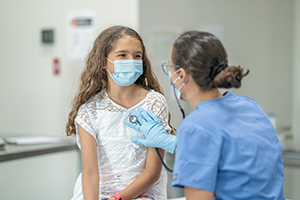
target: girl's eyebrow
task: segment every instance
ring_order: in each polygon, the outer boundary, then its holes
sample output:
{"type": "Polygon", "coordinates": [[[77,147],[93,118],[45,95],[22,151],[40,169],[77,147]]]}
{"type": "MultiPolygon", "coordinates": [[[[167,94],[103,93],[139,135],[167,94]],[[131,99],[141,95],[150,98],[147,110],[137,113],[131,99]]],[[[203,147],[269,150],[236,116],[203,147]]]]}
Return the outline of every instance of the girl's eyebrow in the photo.
{"type": "Polygon", "coordinates": [[[119,53],[128,53],[128,51],[126,50],[120,50],[115,52],[116,54],[119,53]]]}
{"type": "MultiPolygon", "coordinates": [[[[129,51],[125,50],[118,50],[120,51],[116,51],[115,54],[122,53],[129,53],[129,51]]],[[[138,54],[142,54],[142,51],[136,51],[138,52],[134,52],[138,54]]]]}

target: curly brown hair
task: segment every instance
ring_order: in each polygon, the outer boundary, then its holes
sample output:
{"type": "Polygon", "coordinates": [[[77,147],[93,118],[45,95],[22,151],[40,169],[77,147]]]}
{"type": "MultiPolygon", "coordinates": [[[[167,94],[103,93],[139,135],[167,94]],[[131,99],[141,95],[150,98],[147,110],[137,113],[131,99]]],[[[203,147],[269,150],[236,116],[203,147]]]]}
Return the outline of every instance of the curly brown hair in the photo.
{"type": "MultiPolygon", "coordinates": [[[[162,89],[160,85],[157,80],[157,78],[153,72],[150,62],[147,56],[145,47],[143,42],[141,38],[137,32],[132,29],[128,27],[120,26],[112,26],[102,31],[95,41],[92,49],[88,55],[85,67],[81,75],[81,79],[80,83],[79,90],[74,99],[71,112],[69,113],[68,120],[66,124],[66,134],[69,136],[76,135],[76,128],[74,122],[78,111],[81,105],[82,105],[95,95],[100,92],[108,89],[108,79],[106,70],[102,68],[105,66],[106,58],[110,52],[114,49],[117,41],[124,36],[128,35],[139,40],[141,44],[142,49],[143,67],[143,74],[139,77],[135,83],[136,84],[148,90],[152,89],[159,93],[163,94],[162,89]]],[[[169,125],[170,123],[170,113],[169,115],[169,125]]],[[[174,134],[173,130],[171,134],[174,134]]]]}

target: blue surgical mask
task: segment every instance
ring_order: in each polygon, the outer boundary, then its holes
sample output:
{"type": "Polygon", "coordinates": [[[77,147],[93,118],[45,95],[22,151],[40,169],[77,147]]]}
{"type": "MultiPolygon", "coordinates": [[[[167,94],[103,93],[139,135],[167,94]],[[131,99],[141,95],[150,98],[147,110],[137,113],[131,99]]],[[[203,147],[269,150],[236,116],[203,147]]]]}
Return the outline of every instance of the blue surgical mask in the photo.
{"type": "Polygon", "coordinates": [[[175,83],[180,79],[182,78],[180,77],[176,78],[174,82],[172,83],[171,77],[175,74],[181,70],[179,68],[178,70],[171,74],[171,72],[169,72],[169,79],[170,83],[169,83],[173,90],[175,90],[175,94],[178,100],[181,99],[179,100],[183,100],[181,97],[181,93],[180,91],[183,86],[184,86],[186,81],[179,87],[179,88],[178,90],[175,86],[175,83]]]}
{"type": "Polygon", "coordinates": [[[141,60],[115,60],[114,62],[110,60],[107,57],[107,60],[114,64],[114,73],[112,74],[107,70],[110,75],[112,78],[118,85],[123,86],[128,86],[134,83],[143,73],[143,61],[141,60]]]}

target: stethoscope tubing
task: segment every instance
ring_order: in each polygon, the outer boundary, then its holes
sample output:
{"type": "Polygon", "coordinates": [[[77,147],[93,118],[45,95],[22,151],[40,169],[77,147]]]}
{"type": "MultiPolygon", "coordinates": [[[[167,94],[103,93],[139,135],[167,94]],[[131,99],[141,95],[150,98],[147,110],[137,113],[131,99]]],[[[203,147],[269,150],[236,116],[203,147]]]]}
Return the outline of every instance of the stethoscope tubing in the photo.
{"type": "MultiPolygon", "coordinates": [[[[168,167],[162,158],[157,148],[155,148],[155,149],[162,164],[165,168],[167,171],[172,173],[174,171],[168,167]]],[[[183,118],[184,120],[185,116],[185,113],[180,104],[178,99],[176,95],[175,88],[173,90],[175,98],[181,111],[183,118]]],[[[134,115],[130,115],[129,120],[132,123],[139,123],[137,124],[141,125],[138,121],[136,116],[134,115]]]]}

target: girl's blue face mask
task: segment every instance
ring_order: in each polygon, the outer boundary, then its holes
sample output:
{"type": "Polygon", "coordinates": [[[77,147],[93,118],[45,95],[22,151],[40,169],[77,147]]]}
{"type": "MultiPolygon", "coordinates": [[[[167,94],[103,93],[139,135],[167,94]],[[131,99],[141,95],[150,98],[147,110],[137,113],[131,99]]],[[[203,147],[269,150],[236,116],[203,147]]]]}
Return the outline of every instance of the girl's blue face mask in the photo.
{"type": "Polygon", "coordinates": [[[112,74],[107,70],[108,72],[112,78],[118,85],[123,86],[128,86],[134,83],[143,73],[143,61],[141,60],[115,60],[114,62],[106,58],[109,61],[114,64],[114,73],[112,74]]]}

